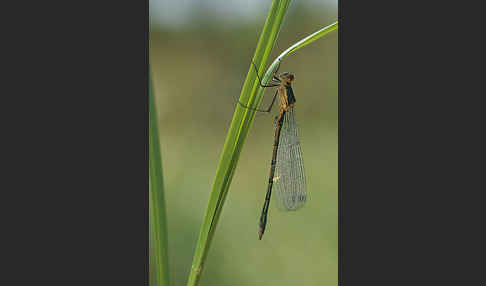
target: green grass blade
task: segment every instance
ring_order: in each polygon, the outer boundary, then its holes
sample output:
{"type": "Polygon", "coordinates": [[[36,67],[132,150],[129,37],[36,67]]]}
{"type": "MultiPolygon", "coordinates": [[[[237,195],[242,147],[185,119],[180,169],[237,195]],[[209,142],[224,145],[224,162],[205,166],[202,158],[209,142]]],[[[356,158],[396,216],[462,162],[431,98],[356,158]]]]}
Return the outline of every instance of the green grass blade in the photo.
{"type": "MultiPolygon", "coordinates": [[[[209,200],[203,220],[197,243],[189,276],[187,286],[193,286],[198,285],[203,268],[207,255],[219,218],[241,151],[253,121],[255,115],[255,111],[237,105],[230,128],[229,129],[218,165],[209,200]]],[[[265,69],[272,49],[278,36],[283,19],[291,0],[274,0],[268,15],[253,58],[253,61],[259,69],[265,69]]],[[[249,69],[240,96],[240,101],[247,106],[254,106],[257,98],[255,95],[259,89],[259,83],[254,69],[251,63],[249,63],[249,69]]],[[[257,222],[255,222],[255,238],[257,238],[257,222]]]]}
{"type": "Polygon", "coordinates": [[[151,75],[149,75],[150,79],[149,90],[149,205],[149,211],[150,241],[151,250],[153,250],[150,262],[154,264],[150,267],[153,272],[151,278],[150,285],[159,286],[169,286],[168,257],[168,239],[165,204],[164,197],[162,168],[158,128],[157,123],[157,115],[155,105],[151,75]]]}
{"type": "MultiPolygon", "coordinates": [[[[334,23],[328,26],[323,28],[316,32],[304,38],[291,46],[283,52],[274,60],[265,73],[262,78],[262,83],[267,83],[272,77],[280,62],[288,56],[298,50],[304,47],[327,34],[337,29],[338,27],[338,22],[334,22],[334,23]]],[[[253,93],[253,97],[249,106],[259,106],[263,98],[264,88],[257,86],[257,92],[253,93]]]]}
{"type": "Polygon", "coordinates": [[[318,39],[331,32],[337,29],[338,27],[338,22],[334,23],[321,29],[314,33],[299,41],[293,45],[281,54],[281,55],[277,58],[282,59],[313,42],[318,39]]]}
{"type": "MultiPolygon", "coordinates": [[[[278,66],[279,62],[280,62],[285,58],[296,51],[304,47],[327,34],[337,29],[338,27],[338,21],[332,24],[323,28],[299,41],[287,49],[278,56],[272,63],[266,71],[262,79],[262,83],[267,83],[273,75],[278,66]]],[[[254,95],[253,101],[252,99],[251,104],[246,106],[259,106],[264,94],[264,88],[257,86],[258,89],[256,93],[252,94],[254,95]]]]}

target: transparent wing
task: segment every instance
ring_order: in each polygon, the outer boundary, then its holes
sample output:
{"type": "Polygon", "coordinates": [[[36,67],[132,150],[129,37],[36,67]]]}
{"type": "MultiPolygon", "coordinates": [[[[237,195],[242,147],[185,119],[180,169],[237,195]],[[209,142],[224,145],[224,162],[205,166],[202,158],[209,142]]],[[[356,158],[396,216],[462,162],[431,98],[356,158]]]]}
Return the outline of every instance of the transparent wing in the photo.
{"type": "Polygon", "coordinates": [[[302,153],[298,137],[298,130],[295,118],[295,107],[285,113],[285,115],[280,135],[279,148],[278,146],[276,168],[274,178],[274,191],[277,202],[277,205],[280,210],[288,211],[295,210],[301,207],[305,204],[307,195],[306,192],[306,184],[302,153]]]}

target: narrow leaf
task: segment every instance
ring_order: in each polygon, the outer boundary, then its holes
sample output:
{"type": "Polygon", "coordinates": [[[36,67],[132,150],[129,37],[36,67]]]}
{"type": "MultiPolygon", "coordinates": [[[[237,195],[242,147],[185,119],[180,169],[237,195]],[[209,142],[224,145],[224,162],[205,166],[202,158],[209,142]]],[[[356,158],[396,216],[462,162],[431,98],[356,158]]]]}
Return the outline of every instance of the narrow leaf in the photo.
{"type": "Polygon", "coordinates": [[[154,274],[150,276],[156,281],[150,281],[150,285],[157,286],[169,286],[168,257],[168,244],[166,214],[164,196],[163,181],[161,157],[158,128],[157,123],[157,118],[151,75],[149,75],[149,141],[149,221],[151,241],[152,258],[148,261],[152,262],[151,269],[154,274]]]}

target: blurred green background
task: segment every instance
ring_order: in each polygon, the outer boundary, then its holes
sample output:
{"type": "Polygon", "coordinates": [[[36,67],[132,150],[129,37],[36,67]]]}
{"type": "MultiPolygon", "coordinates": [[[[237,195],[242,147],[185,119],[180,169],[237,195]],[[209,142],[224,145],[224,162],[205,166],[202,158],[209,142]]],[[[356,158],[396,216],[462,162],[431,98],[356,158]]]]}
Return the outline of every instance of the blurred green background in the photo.
{"type": "MultiPolygon", "coordinates": [[[[258,221],[265,195],[272,152],[274,129],[273,120],[278,108],[270,115],[257,116],[243,149],[205,266],[200,285],[280,285],[337,285],[338,269],[338,207],[337,203],[338,147],[337,111],[338,33],[333,32],[295,53],[282,63],[281,70],[295,73],[293,86],[297,101],[296,110],[306,171],[308,198],[305,207],[295,212],[281,212],[271,202],[267,229],[262,241],[258,241],[258,221]]],[[[168,221],[169,243],[169,264],[171,285],[186,285],[199,231],[219,158],[241,88],[250,64],[271,1],[177,1],[151,0],[150,62],[157,105],[168,221]]],[[[271,60],[295,42],[325,26],[337,21],[337,1],[293,1],[285,18],[271,60]]],[[[267,106],[273,94],[269,89],[262,105],[267,106]]]]}

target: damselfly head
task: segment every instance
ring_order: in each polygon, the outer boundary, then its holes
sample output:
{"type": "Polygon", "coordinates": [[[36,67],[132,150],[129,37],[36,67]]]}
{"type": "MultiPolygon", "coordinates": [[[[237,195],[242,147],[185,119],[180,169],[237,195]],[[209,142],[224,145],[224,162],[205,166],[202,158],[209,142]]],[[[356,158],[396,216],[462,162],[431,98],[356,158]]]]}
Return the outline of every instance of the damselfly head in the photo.
{"type": "Polygon", "coordinates": [[[280,76],[279,75],[280,79],[284,81],[289,83],[293,81],[294,79],[294,75],[291,73],[287,72],[283,72],[280,76]]]}

